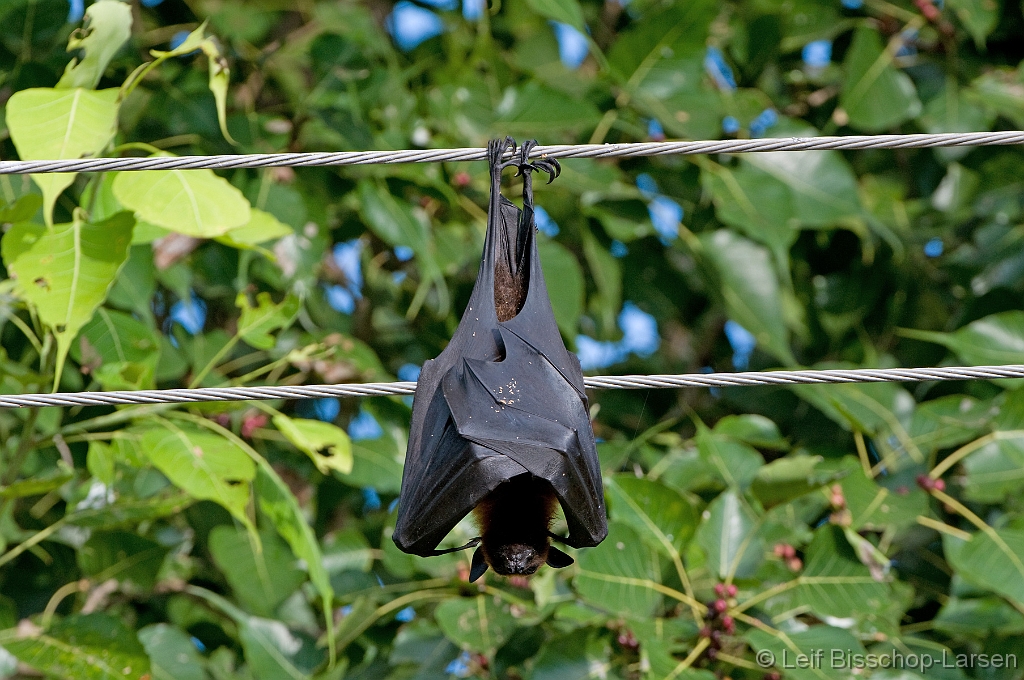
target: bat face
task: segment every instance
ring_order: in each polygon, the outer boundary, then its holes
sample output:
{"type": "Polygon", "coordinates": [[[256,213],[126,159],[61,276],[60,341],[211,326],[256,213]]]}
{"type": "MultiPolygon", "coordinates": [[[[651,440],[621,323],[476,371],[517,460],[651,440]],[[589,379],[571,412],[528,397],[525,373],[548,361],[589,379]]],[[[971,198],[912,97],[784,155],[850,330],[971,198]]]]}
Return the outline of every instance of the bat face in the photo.
{"type": "Polygon", "coordinates": [[[526,143],[518,160],[503,162],[506,150],[517,151],[514,141],[509,138],[488,144],[491,184],[487,231],[480,271],[465,312],[449,344],[436,359],[425,362],[416,389],[394,541],[402,551],[423,556],[444,553],[436,548],[456,524],[475,509],[482,536],[459,549],[477,546],[470,575],[474,581],[489,568],[505,576],[534,574],[542,564],[560,568],[573,563],[570,557],[551,545],[550,523],[556,507],[561,506],[570,534],[561,541],[575,548],[598,545],[608,533],[601,476],[579,360],[563,344],[549,300],[537,250],[531,172],[540,169],[557,175],[557,163],[527,158],[533,143],[526,143]],[[503,168],[515,165],[524,177],[522,210],[499,193],[503,168]]]}
{"type": "Polygon", "coordinates": [[[530,475],[521,475],[500,485],[477,506],[476,513],[481,530],[481,544],[479,550],[485,563],[501,575],[532,575],[547,561],[550,548],[549,528],[557,502],[554,493],[549,484],[530,475]]]}

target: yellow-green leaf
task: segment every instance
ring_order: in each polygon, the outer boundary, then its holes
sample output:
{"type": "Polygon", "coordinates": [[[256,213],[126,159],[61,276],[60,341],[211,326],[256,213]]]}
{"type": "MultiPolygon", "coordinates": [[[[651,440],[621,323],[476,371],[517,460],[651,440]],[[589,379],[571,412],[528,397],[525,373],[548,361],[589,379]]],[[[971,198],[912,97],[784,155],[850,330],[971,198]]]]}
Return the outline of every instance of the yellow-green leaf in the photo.
{"type": "Polygon", "coordinates": [[[240,191],[210,170],[121,172],[113,182],[113,192],[118,201],[126,208],[134,211],[139,219],[171,231],[198,238],[212,238],[249,223],[251,216],[250,205],[240,191]]]}
{"type": "Polygon", "coordinates": [[[246,248],[251,247],[292,234],[293,230],[287,225],[281,222],[273,215],[265,211],[253,208],[250,212],[250,221],[239,227],[233,229],[216,239],[221,243],[238,248],[246,248]]]}
{"type": "Polygon", "coordinates": [[[273,418],[274,425],[290,442],[309,456],[321,473],[326,474],[332,469],[345,474],[351,473],[353,466],[352,444],[349,437],[342,429],[332,424],[315,420],[291,418],[281,414],[273,418]]]}
{"type": "MultiPolygon", "coordinates": [[[[6,106],[6,123],[21,160],[49,160],[70,159],[96,155],[106,147],[115,133],[119,106],[117,89],[93,91],[80,88],[68,89],[34,88],[20,91],[12,95],[6,106]]],[[[32,179],[42,190],[44,201],[44,219],[51,225],[53,208],[58,196],[74,181],[75,173],[32,174],[32,179]]]]}
{"type": "Polygon", "coordinates": [[[86,9],[84,27],[72,33],[67,46],[67,52],[82,50],[84,54],[80,60],[76,56],[66,67],[64,73],[57,85],[58,88],[81,88],[92,89],[97,86],[109,62],[131,36],[132,17],[130,5],[118,0],[99,0],[86,9]]]}
{"type": "Polygon", "coordinates": [[[103,301],[118,272],[126,259],[134,221],[130,214],[120,213],[96,225],[82,221],[77,213],[75,222],[57,226],[42,235],[10,264],[11,271],[17,278],[16,290],[20,296],[34,306],[40,318],[55,335],[57,342],[57,356],[55,384],[59,384],[62,367],[73,340],[103,301]]]}
{"type": "Polygon", "coordinates": [[[142,435],[142,448],[150,460],[171,482],[196,499],[214,501],[221,505],[246,527],[253,528],[245,510],[250,498],[249,484],[255,477],[255,464],[243,450],[228,440],[213,433],[190,426],[165,421],[162,426],[149,429],[142,435]]]}
{"type": "Polygon", "coordinates": [[[297,296],[289,295],[279,304],[273,303],[269,293],[263,292],[257,295],[257,306],[252,308],[246,295],[240,293],[236,299],[236,304],[242,311],[238,326],[238,335],[248,343],[258,349],[271,349],[277,342],[270,332],[290,325],[299,311],[301,302],[297,296]]]}

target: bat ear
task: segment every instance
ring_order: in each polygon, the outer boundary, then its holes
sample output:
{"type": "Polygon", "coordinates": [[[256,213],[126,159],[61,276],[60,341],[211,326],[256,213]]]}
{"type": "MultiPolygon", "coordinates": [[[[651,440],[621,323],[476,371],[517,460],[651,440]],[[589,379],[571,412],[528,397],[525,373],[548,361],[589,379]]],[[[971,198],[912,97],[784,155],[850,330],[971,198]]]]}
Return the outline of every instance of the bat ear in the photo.
{"type": "Polygon", "coordinates": [[[469,581],[471,583],[477,580],[487,571],[488,567],[481,548],[477,548],[473,555],[469,581]]]}
{"type": "Polygon", "coordinates": [[[554,568],[563,568],[572,565],[574,562],[573,558],[568,555],[554,546],[549,546],[548,555],[546,564],[554,568]]]}

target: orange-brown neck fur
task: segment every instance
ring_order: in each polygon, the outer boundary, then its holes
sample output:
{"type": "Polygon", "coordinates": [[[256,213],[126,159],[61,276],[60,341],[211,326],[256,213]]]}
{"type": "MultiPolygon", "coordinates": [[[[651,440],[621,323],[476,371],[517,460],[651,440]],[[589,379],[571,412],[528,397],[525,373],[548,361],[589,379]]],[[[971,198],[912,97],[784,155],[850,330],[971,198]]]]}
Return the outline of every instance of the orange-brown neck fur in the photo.
{"type": "Polygon", "coordinates": [[[486,563],[500,575],[527,575],[535,573],[539,567],[547,561],[550,545],[549,527],[553,517],[557,502],[549,483],[524,474],[502,484],[485,498],[475,510],[481,531],[481,549],[486,563]]]}

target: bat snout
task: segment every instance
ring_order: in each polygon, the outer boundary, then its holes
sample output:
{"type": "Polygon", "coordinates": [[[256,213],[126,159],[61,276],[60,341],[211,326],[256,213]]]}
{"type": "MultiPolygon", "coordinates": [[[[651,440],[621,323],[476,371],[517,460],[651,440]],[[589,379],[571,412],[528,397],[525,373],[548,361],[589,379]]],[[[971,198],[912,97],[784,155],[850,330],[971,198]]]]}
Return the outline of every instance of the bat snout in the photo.
{"type": "Polygon", "coordinates": [[[547,559],[533,546],[525,544],[507,544],[500,547],[495,556],[492,565],[497,573],[508,576],[515,575],[533,575],[542,563],[547,559]]]}

